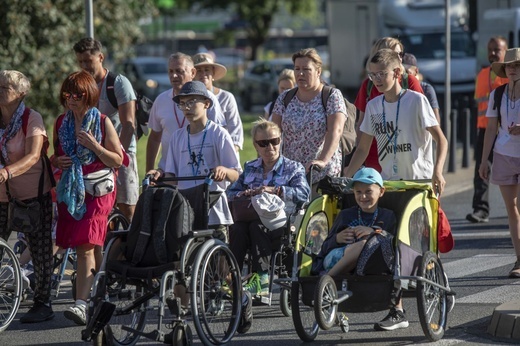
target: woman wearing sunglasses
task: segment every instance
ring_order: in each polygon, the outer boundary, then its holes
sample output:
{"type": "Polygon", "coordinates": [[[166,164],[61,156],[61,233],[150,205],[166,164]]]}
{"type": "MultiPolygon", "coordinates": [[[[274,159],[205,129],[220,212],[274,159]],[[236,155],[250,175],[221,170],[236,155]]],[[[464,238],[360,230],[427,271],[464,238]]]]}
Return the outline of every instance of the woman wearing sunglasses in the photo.
{"type": "MultiPolygon", "coordinates": [[[[274,123],[261,118],[253,124],[252,135],[254,146],[258,154],[258,158],[245,163],[244,168],[238,179],[227,191],[228,200],[232,201],[241,196],[252,196],[264,193],[278,196],[285,204],[284,212],[288,216],[309,200],[310,188],[305,175],[305,170],[302,164],[287,158],[280,154],[281,140],[281,129],[274,123]]],[[[252,258],[252,275],[245,287],[254,296],[264,295],[268,294],[268,286],[269,280],[268,273],[271,255],[274,249],[279,248],[280,238],[283,233],[283,228],[271,230],[264,226],[260,219],[247,222],[243,221],[235,221],[230,230],[230,248],[236,258],[241,269],[248,249],[252,258]]]]}
{"type": "Polygon", "coordinates": [[[76,248],[77,259],[76,294],[75,304],[64,312],[64,316],[79,325],[86,325],[86,303],[93,280],[93,270],[98,271],[102,258],[102,246],[105,240],[108,216],[115,202],[116,194],[114,180],[114,169],[122,166],[124,154],[118,136],[110,120],[96,108],[99,97],[99,91],[95,80],[87,71],[71,73],[62,84],[60,92],[60,102],[67,110],[57,118],[54,130],[54,150],[53,165],[63,171],[57,186],[58,208],[58,217],[56,239],[56,244],[63,248],[76,248]]]}
{"type": "Polygon", "coordinates": [[[7,241],[12,231],[8,224],[8,218],[9,200],[16,199],[21,201],[27,205],[39,204],[39,222],[34,222],[32,232],[25,235],[28,244],[34,267],[35,278],[34,303],[28,312],[19,319],[21,323],[32,323],[45,321],[54,318],[50,298],[53,250],[51,232],[52,217],[51,182],[48,172],[43,163],[42,154],[48,146],[48,140],[42,116],[34,110],[25,106],[24,99],[30,89],[31,85],[29,79],[20,72],[12,70],[2,70],[0,74],[0,225],[0,236],[7,241]]]}

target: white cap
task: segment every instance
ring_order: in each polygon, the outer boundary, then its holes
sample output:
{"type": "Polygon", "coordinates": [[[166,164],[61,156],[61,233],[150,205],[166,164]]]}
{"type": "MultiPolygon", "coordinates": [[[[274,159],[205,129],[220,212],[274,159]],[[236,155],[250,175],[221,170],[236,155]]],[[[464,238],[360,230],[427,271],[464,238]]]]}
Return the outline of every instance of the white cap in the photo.
{"type": "Polygon", "coordinates": [[[284,210],[285,206],[284,202],[281,198],[276,195],[265,192],[261,193],[263,194],[256,195],[252,197],[252,204],[260,219],[265,227],[272,231],[282,227],[286,224],[287,220],[286,214],[284,210]]]}

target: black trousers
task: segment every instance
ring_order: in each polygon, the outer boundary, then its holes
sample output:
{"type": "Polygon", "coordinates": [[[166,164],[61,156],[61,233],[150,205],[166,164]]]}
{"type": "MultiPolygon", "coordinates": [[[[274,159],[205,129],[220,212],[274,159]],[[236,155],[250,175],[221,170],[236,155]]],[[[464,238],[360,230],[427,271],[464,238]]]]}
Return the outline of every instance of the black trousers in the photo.
{"type": "MultiPolygon", "coordinates": [[[[489,183],[486,181],[480,178],[479,171],[479,167],[481,163],[484,141],[485,129],[479,128],[477,132],[477,136],[475,145],[474,149],[475,159],[475,166],[473,183],[474,185],[474,192],[472,202],[472,207],[474,211],[482,210],[489,214],[490,209],[489,206],[489,183]]],[[[488,159],[492,164],[493,158],[493,151],[494,143],[488,159]]]]}
{"type": "MultiPolygon", "coordinates": [[[[34,301],[45,303],[50,302],[51,288],[51,283],[53,264],[52,222],[53,212],[51,195],[48,193],[42,196],[40,200],[41,206],[40,222],[41,228],[30,234],[24,234],[28,244],[34,267],[35,282],[34,301]]],[[[8,203],[2,202],[0,205],[0,237],[7,241],[11,234],[11,230],[7,228],[8,222],[8,203]]]]}
{"type": "Polygon", "coordinates": [[[256,220],[251,222],[235,222],[230,228],[230,249],[238,262],[239,268],[243,268],[244,260],[248,250],[251,256],[253,272],[268,271],[270,267],[271,253],[280,247],[281,238],[283,234],[283,228],[272,231],[270,231],[264,227],[260,220],[256,220]]]}

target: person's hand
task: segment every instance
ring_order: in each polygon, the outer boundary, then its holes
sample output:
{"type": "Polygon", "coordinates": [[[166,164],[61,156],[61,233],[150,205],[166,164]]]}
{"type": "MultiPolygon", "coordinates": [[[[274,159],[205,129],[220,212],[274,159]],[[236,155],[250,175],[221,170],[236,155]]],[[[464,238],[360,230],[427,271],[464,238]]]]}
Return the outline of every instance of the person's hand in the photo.
{"type": "Polygon", "coordinates": [[[490,170],[489,168],[489,164],[487,160],[483,160],[480,165],[479,168],[479,174],[482,179],[487,181],[489,178],[489,174],[490,170]]]}
{"type": "Polygon", "coordinates": [[[510,124],[512,125],[508,126],[508,130],[509,134],[514,135],[520,135],[520,124],[516,124],[512,123],[510,124]]]}
{"type": "Polygon", "coordinates": [[[321,170],[322,169],[328,164],[324,161],[322,160],[313,160],[307,164],[306,167],[305,166],[307,172],[309,171],[312,165],[314,165],[321,170]]]}
{"type": "Polygon", "coordinates": [[[358,240],[363,239],[367,237],[374,231],[373,228],[366,226],[357,226],[353,228],[356,240],[358,240]]]}
{"type": "Polygon", "coordinates": [[[442,195],[443,192],[445,188],[446,182],[442,174],[443,173],[438,173],[434,172],[432,179],[432,185],[435,191],[435,192],[439,194],[439,196],[442,195]]]}
{"type": "Polygon", "coordinates": [[[223,181],[226,179],[227,175],[227,168],[223,166],[217,166],[217,167],[213,169],[213,180],[219,182],[223,181]]]}
{"type": "Polygon", "coordinates": [[[78,144],[79,144],[93,151],[96,155],[103,150],[99,148],[101,146],[96,140],[94,136],[92,135],[91,131],[87,132],[82,130],[78,132],[77,139],[78,144]]]}
{"type": "Polygon", "coordinates": [[[354,243],[356,239],[355,234],[354,228],[350,227],[348,227],[337,233],[336,238],[336,243],[339,244],[349,244],[354,243]]]}
{"type": "Polygon", "coordinates": [[[158,169],[157,170],[153,169],[146,173],[146,175],[150,176],[150,185],[155,185],[155,183],[160,177],[164,175],[164,173],[162,170],[158,169]]]}
{"type": "Polygon", "coordinates": [[[272,194],[276,194],[276,187],[272,186],[262,186],[258,188],[257,188],[252,191],[252,195],[256,195],[261,194],[264,192],[266,192],[272,194]]]}
{"type": "Polygon", "coordinates": [[[8,173],[6,169],[1,169],[0,172],[0,184],[1,184],[5,183],[8,179],[8,173]]]}
{"type": "Polygon", "coordinates": [[[53,166],[62,170],[65,170],[69,168],[72,164],[72,159],[68,156],[64,155],[62,156],[55,156],[55,157],[52,163],[53,166]]]}

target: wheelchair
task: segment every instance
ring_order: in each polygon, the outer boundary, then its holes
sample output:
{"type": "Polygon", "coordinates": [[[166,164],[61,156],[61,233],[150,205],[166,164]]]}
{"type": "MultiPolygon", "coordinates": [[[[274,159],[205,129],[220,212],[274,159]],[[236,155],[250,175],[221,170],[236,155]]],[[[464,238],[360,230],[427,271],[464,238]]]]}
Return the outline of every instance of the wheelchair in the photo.
{"type": "MultiPolygon", "coordinates": [[[[438,254],[437,229],[439,201],[430,184],[425,181],[387,181],[385,195],[379,200],[379,206],[393,210],[397,220],[396,234],[393,240],[394,258],[394,272],[386,275],[360,275],[353,273],[331,278],[328,274],[320,275],[311,275],[312,260],[318,253],[330,227],[340,210],[355,205],[354,195],[345,191],[346,184],[321,184],[323,195],[312,201],[306,211],[302,225],[296,239],[291,293],[291,305],[293,321],[297,333],[301,340],[309,342],[316,338],[320,329],[327,330],[338,324],[345,334],[349,329],[348,313],[385,311],[394,306],[399,296],[410,297],[416,296],[420,323],[425,336],[431,341],[437,341],[443,337],[446,326],[448,313],[455,294],[450,288],[438,254]]],[[[335,178],[337,182],[347,178],[335,178]]]]}
{"type": "Polygon", "coordinates": [[[96,273],[87,312],[87,327],[82,332],[82,339],[96,344],[135,345],[141,336],[166,344],[181,345],[191,345],[193,337],[191,329],[185,318],[189,312],[199,338],[204,345],[219,345],[229,343],[237,330],[241,318],[242,300],[242,291],[240,273],[236,260],[226,244],[222,241],[214,237],[214,230],[207,229],[209,209],[221,194],[208,191],[212,181],[208,176],[186,177],[166,178],[154,186],[147,187],[143,194],[149,189],[168,189],[177,190],[177,187],[162,183],[168,180],[205,180],[205,183],[188,190],[178,190],[179,195],[193,206],[203,200],[202,207],[195,207],[195,212],[188,213],[191,220],[195,219],[193,229],[182,230],[184,237],[178,241],[182,243],[179,258],[172,262],[143,266],[137,266],[131,261],[116,255],[120,249],[125,246],[128,235],[132,229],[114,231],[106,247],[100,271],[96,273]],[[181,305],[182,294],[177,291],[183,288],[190,299],[190,308],[181,305]],[[154,314],[158,324],[150,331],[144,331],[148,320],[154,314]],[[166,322],[166,311],[171,314],[171,320],[166,322]]]}
{"type": "Polygon", "coordinates": [[[0,323],[0,333],[6,330],[15,317],[22,299],[23,292],[22,277],[20,265],[17,256],[7,243],[2,239],[0,239],[0,323]]]}

